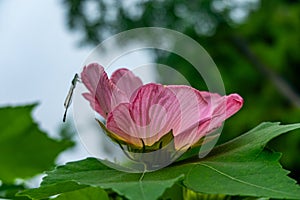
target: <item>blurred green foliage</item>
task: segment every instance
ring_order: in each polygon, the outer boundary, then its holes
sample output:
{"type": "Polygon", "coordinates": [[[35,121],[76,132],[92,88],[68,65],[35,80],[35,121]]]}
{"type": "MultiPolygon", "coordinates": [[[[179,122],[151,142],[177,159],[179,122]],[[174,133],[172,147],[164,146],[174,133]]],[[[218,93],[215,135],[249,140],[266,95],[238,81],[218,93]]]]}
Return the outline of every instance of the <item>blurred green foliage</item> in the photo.
{"type": "Polygon", "coordinates": [[[48,137],[46,133],[39,129],[39,126],[32,120],[31,113],[36,104],[31,105],[11,107],[1,107],[0,110],[0,198],[17,199],[27,199],[29,198],[21,197],[17,198],[13,196],[19,191],[27,188],[25,180],[33,177],[39,174],[43,173],[43,171],[51,169],[55,164],[54,162],[59,153],[74,145],[74,143],[67,139],[57,140],[48,137]]]}
{"type": "Polygon", "coordinates": [[[58,154],[73,145],[72,141],[66,140],[57,141],[48,137],[45,132],[41,131],[36,123],[32,120],[31,113],[33,109],[36,105],[27,105],[29,106],[7,107],[0,108],[0,180],[4,183],[13,184],[17,178],[24,179],[32,177],[54,166],[54,160],[58,154]],[[22,169],[19,169],[21,165],[22,169]]]}
{"type": "MultiPolygon", "coordinates": [[[[179,31],[191,37],[200,43],[209,53],[217,65],[223,78],[227,93],[239,93],[245,100],[243,109],[237,114],[227,121],[221,139],[221,143],[240,134],[263,121],[280,121],[284,123],[300,122],[300,82],[299,78],[300,70],[300,0],[280,0],[276,1],[260,0],[247,0],[243,1],[231,0],[211,0],[187,1],[179,0],[173,1],[169,0],[163,1],[154,0],[144,1],[127,1],[115,0],[111,1],[99,0],[64,0],[64,5],[67,9],[68,28],[82,32],[82,44],[96,45],[104,39],[113,34],[133,28],[153,26],[168,28],[179,31]]],[[[282,164],[293,173],[291,175],[300,182],[300,160],[298,154],[300,150],[300,131],[282,136],[272,142],[270,146],[276,150],[283,152],[282,164]]],[[[193,87],[202,88],[199,80],[185,61],[170,55],[164,56],[160,55],[157,59],[162,63],[173,67],[180,71],[190,82],[193,87]]]]}

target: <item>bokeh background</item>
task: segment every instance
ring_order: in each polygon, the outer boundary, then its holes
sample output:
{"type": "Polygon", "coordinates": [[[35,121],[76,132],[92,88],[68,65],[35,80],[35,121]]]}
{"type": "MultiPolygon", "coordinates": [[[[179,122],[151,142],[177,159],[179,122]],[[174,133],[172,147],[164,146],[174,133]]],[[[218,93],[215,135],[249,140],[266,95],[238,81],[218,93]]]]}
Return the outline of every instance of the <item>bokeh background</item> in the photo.
{"type": "MultiPolygon", "coordinates": [[[[221,143],[237,136],[254,127],[264,121],[279,121],[283,123],[300,122],[300,1],[294,0],[280,0],[276,1],[260,0],[210,0],[188,1],[179,0],[173,1],[145,0],[141,1],[135,0],[130,1],[112,0],[77,0],[43,1],[33,0],[27,1],[9,0],[1,0],[0,5],[0,63],[1,105],[21,104],[39,101],[40,105],[35,111],[34,116],[44,129],[48,131],[51,136],[56,137],[58,132],[66,132],[66,126],[60,126],[63,112],[63,102],[69,87],[73,74],[79,70],[82,62],[91,49],[110,36],[133,28],[154,26],[168,28],[181,32],[196,40],[208,51],[218,67],[223,78],[227,93],[238,93],[244,98],[245,102],[242,110],[226,122],[220,141],[221,143]]],[[[270,142],[269,147],[283,153],[281,162],[285,168],[291,171],[290,176],[300,182],[300,130],[281,136],[270,142]]],[[[185,60],[175,55],[157,51],[156,61],[172,67],[185,76],[193,86],[199,89],[205,89],[201,77],[197,77],[185,60]]],[[[78,158],[85,155],[80,147],[65,158],[78,158]]],[[[161,82],[167,82],[170,77],[166,76],[161,72],[161,82]]]]}

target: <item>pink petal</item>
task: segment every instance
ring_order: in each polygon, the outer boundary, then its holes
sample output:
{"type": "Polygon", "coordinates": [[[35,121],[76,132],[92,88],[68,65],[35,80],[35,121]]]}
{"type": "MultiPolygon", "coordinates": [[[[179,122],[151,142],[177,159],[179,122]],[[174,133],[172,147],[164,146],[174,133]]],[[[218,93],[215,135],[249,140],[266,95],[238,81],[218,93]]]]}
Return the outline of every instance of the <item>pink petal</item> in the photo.
{"type": "Polygon", "coordinates": [[[83,70],[81,73],[81,79],[84,84],[91,93],[94,94],[96,93],[96,89],[101,75],[104,71],[103,67],[97,64],[98,63],[93,63],[86,66],[84,66],[83,70]]]}
{"type": "Polygon", "coordinates": [[[170,122],[174,121],[175,117],[180,115],[179,108],[179,103],[176,99],[176,97],[172,91],[166,87],[159,84],[150,83],[139,88],[136,95],[131,104],[121,104],[114,109],[109,115],[107,119],[107,128],[113,132],[121,136],[121,137],[125,137],[126,134],[133,138],[132,141],[136,141],[136,138],[140,138],[136,145],[141,145],[141,138],[146,146],[150,146],[152,145],[171,130],[172,127],[170,122]]]}
{"type": "Polygon", "coordinates": [[[228,118],[235,114],[236,112],[240,110],[243,104],[243,102],[244,102],[242,97],[237,94],[230,94],[230,95],[226,97],[227,104],[226,107],[227,107],[226,112],[226,118],[228,118]]]}
{"type": "Polygon", "coordinates": [[[100,105],[98,101],[95,97],[96,96],[94,96],[89,93],[83,93],[82,96],[83,94],[84,98],[90,102],[90,106],[97,112],[102,116],[103,116],[107,115],[105,114],[100,106],[100,105]]]}
{"type": "Polygon", "coordinates": [[[206,100],[199,91],[191,87],[187,86],[176,86],[170,85],[172,86],[166,86],[170,89],[176,94],[176,99],[180,102],[180,107],[181,115],[176,118],[172,123],[175,146],[176,149],[185,149],[189,148],[192,144],[196,143],[207,131],[211,116],[211,108],[208,104],[206,100]]]}
{"type": "Polygon", "coordinates": [[[204,136],[208,133],[210,123],[210,119],[208,118],[206,118],[194,124],[194,126],[192,126],[176,135],[174,138],[175,149],[180,150],[186,150],[191,146],[197,142],[204,136]]]}
{"type": "Polygon", "coordinates": [[[106,118],[108,113],[115,107],[119,104],[123,102],[128,102],[126,95],[121,91],[108,79],[107,75],[102,66],[96,63],[92,63],[87,66],[85,66],[81,74],[82,81],[87,88],[90,92],[90,96],[84,95],[89,100],[94,110],[97,106],[97,112],[105,118],[106,118]]]}
{"type": "Polygon", "coordinates": [[[172,123],[174,127],[173,131],[174,137],[175,148],[178,150],[183,150],[188,148],[200,140],[203,136],[207,135],[223,124],[221,123],[238,111],[241,107],[243,103],[243,99],[238,95],[234,94],[227,96],[221,96],[217,94],[206,92],[201,92],[190,87],[186,86],[168,86],[176,95],[177,100],[180,102],[181,116],[175,119],[172,123]]]}
{"type": "Polygon", "coordinates": [[[201,96],[200,92],[191,87],[187,86],[171,85],[166,87],[172,91],[175,94],[176,98],[180,105],[180,107],[179,107],[181,115],[177,116],[173,122],[172,123],[173,131],[174,137],[194,125],[203,119],[208,117],[209,112],[206,110],[208,109],[206,100],[201,96]]]}
{"type": "Polygon", "coordinates": [[[135,126],[136,126],[134,122],[131,118],[130,109],[130,104],[128,103],[121,103],[110,113],[109,114],[107,118],[107,129],[116,134],[125,141],[130,144],[134,144],[135,146],[142,147],[142,143],[141,139],[135,131],[135,126]]]}
{"type": "Polygon", "coordinates": [[[116,70],[111,76],[111,81],[121,90],[125,93],[128,99],[131,99],[132,96],[134,96],[136,90],[143,85],[143,84],[140,78],[134,75],[130,70],[123,68],[116,70]]]}
{"type": "Polygon", "coordinates": [[[221,96],[218,94],[205,92],[201,92],[202,95],[206,98],[207,102],[211,105],[212,109],[211,117],[212,119],[210,126],[210,129],[214,129],[220,127],[223,122],[224,121],[231,116],[237,112],[242,107],[243,103],[243,99],[237,94],[231,94],[227,96],[221,96]]]}

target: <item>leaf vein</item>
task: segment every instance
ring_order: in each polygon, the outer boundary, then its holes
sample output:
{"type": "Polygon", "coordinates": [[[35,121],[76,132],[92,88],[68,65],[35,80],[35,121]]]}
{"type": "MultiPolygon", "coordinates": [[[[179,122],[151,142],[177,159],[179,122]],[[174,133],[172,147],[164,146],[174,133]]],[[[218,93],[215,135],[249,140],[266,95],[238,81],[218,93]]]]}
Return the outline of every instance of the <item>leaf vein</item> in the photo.
{"type": "Polygon", "coordinates": [[[228,178],[233,180],[234,181],[247,185],[257,188],[270,191],[277,193],[288,195],[290,195],[289,193],[281,191],[276,190],[261,186],[250,183],[239,179],[229,175],[230,174],[227,174],[213,167],[203,163],[199,163],[199,165],[201,165],[215,171],[220,174],[228,178]]]}

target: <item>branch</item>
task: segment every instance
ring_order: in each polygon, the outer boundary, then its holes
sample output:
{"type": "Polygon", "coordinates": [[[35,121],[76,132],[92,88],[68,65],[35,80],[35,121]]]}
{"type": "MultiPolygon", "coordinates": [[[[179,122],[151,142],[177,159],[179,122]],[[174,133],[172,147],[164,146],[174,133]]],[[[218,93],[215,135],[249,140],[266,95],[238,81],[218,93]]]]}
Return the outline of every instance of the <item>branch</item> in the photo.
{"type": "Polygon", "coordinates": [[[298,108],[300,108],[300,97],[285,80],[265,65],[262,62],[250,49],[246,42],[243,38],[236,36],[230,38],[234,45],[245,57],[259,72],[267,77],[274,85],[281,94],[287,99],[291,102],[291,104],[298,108]]]}

